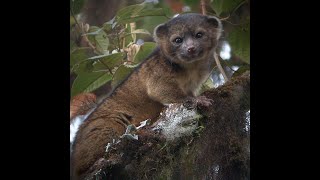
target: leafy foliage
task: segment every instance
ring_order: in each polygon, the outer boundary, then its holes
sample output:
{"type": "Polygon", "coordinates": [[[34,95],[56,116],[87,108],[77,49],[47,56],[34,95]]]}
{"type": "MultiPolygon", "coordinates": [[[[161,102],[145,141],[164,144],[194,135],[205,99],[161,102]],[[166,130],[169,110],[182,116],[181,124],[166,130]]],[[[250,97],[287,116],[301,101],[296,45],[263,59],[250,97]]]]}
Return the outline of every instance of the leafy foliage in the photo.
{"type": "Polygon", "coordinates": [[[91,73],[82,73],[78,75],[73,84],[71,91],[71,96],[74,96],[82,92],[91,92],[112,79],[112,77],[110,74],[103,72],[93,72],[91,73]]]}
{"type": "Polygon", "coordinates": [[[116,53],[112,54],[104,55],[95,56],[88,59],[96,61],[95,68],[95,70],[107,70],[115,68],[121,65],[125,55],[125,53],[121,52],[120,53],[116,53]]]}
{"type": "MultiPolygon", "coordinates": [[[[150,3],[144,3],[127,6],[119,10],[116,14],[113,19],[104,23],[101,27],[79,24],[75,18],[77,17],[84,5],[85,0],[70,0],[70,22],[71,32],[77,34],[80,38],[70,40],[70,73],[75,73],[77,76],[73,83],[71,91],[71,96],[84,92],[91,92],[109,82],[115,87],[132,72],[132,70],[136,67],[153,51],[156,46],[155,42],[149,42],[152,36],[153,28],[157,25],[164,22],[174,14],[170,6],[163,1],[158,4],[150,3]],[[89,46],[85,47],[80,44],[85,43],[89,46]],[[145,43],[144,39],[149,39],[145,43]]],[[[245,24],[235,25],[226,37],[232,49],[232,53],[248,65],[244,68],[240,68],[234,75],[240,74],[243,69],[250,69],[250,26],[249,17],[241,17],[245,20],[245,24]]],[[[233,15],[243,4],[248,3],[246,0],[214,0],[209,4],[215,12],[217,17],[223,14],[233,15]]],[[[185,5],[196,8],[200,1],[190,0],[184,0],[185,5]]],[[[203,86],[203,90],[212,88],[214,86],[209,79],[203,86]]]]}
{"type": "Polygon", "coordinates": [[[134,61],[135,63],[139,63],[143,61],[153,50],[156,46],[156,43],[152,42],[145,42],[140,48],[138,52],[135,56],[134,61]]]}
{"type": "Polygon", "coordinates": [[[70,69],[71,67],[70,71],[73,72],[71,71],[76,71],[76,70],[80,63],[84,61],[85,60],[90,57],[90,49],[86,47],[82,48],[78,48],[74,47],[76,48],[71,49],[70,56],[70,69]]]}
{"type": "Polygon", "coordinates": [[[117,70],[114,75],[113,77],[112,86],[114,87],[121,83],[134,69],[134,68],[138,66],[136,65],[131,65],[133,66],[127,65],[121,65],[117,70]]]}
{"type": "MultiPolygon", "coordinates": [[[[70,72],[74,72],[78,75],[72,85],[71,96],[73,96],[83,92],[90,92],[111,81],[111,85],[114,87],[118,85],[121,81],[131,73],[133,69],[141,63],[153,50],[157,45],[153,42],[145,42],[141,44],[137,44],[137,35],[152,36],[150,32],[143,28],[137,29],[135,22],[148,17],[164,17],[165,14],[162,8],[155,8],[153,3],[143,3],[125,7],[117,12],[116,16],[111,20],[105,23],[100,27],[92,26],[86,31],[84,28],[78,27],[82,33],[82,39],[87,39],[87,43],[91,43],[92,47],[78,47],[75,42],[70,41],[70,72]],[[129,61],[131,56],[132,61],[129,61]]],[[[71,7],[78,7],[72,11],[79,13],[80,6],[82,6],[81,1],[71,1],[71,7]]],[[[75,24],[75,20],[71,18],[69,22],[75,24]]]]}

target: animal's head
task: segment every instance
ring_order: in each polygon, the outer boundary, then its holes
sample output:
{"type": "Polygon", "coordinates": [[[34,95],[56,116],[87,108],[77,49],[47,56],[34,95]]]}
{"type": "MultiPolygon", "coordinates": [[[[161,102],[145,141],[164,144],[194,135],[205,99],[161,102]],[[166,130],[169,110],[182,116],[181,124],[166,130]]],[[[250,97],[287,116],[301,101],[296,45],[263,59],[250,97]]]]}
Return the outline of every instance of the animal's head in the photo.
{"type": "Polygon", "coordinates": [[[198,14],[191,13],[189,14],[180,15],[172,19],[166,23],[158,25],[154,31],[154,37],[156,41],[160,47],[163,53],[170,59],[176,63],[187,63],[192,62],[203,59],[208,57],[211,52],[217,47],[218,42],[221,35],[222,28],[221,21],[217,18],[213,16],[206,16],[198,14]]]}

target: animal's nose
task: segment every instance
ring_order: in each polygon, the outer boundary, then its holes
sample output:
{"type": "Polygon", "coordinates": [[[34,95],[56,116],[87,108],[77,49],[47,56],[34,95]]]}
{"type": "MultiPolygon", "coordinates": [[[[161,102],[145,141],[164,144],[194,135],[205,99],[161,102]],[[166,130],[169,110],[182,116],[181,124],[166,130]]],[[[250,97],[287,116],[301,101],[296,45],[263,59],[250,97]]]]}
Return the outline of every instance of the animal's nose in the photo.
{"type": "Polygon", "coordinates": [[[194,54],[195,52],[195,47],[191,46],[193,47],[189,47],[187,50],[189,54],[194,54]]]}

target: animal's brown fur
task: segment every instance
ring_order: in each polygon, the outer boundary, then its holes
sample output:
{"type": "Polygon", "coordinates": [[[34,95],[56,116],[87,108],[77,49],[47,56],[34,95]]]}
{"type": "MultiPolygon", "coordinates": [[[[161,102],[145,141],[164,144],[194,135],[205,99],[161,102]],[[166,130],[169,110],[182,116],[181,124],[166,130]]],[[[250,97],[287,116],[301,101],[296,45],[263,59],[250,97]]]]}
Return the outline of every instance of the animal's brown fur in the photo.
{"type": "Polygon", "coordinates": [[[95,107],[97,101],[96,96],[95,94],[91,93],[82,93],[73,97],[70,103],[70,122],[71,124],[71,120],[78,115],[84,115],[90,110],[95,107]]]}
{"type": "Polygon", "coordinates": [[[123,83],[119,85],[109,97],[104,101],[97,108],[80,127],[73,146],[72,165],[74,179],[83,179],[89,172],[90,167],[98,160],[104,156],[106,145],[114,139],[116,139],[125,132],[126,126],[130,124],[139,125],[140,122],[149,119],[155,120],[166,103],[181,103],[191,99],[197,102],[211,104],[205,98],[201,97],[201,102],[197,100],[196,94],[201,85],[209,76],[213,62],[213,54],[216,48],[221,29],[220,22],[216,18],[203,16],[196,14],[185,14],[177,17],[165,24],[159,25],[155,31],[155,38],[159,46],[123,83]],[[180,36],[186,39],[186,43],[188,37],[194,39],[188,43],[179,45],[172,42],[173,36],[180,36]],[[196,54],[191,56],[188,53],[186,58],[179,56],[187,51],[183,48],[187,48],[194,45],[196,49],[196,54]],[[200,30],[204,35],[199,40],[193,37],[200,30]]]}

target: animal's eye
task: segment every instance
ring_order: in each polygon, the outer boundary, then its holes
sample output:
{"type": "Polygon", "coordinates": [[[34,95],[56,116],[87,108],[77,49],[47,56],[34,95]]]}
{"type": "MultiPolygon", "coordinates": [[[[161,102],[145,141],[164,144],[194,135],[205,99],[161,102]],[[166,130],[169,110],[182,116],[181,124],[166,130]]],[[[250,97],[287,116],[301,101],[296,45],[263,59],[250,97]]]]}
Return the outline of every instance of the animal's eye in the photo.
{"type": "Polygon", "coordinates": [[[203,33],[200,33],[200,32],[196,34],[196,38],[201,38],[203,35],[203,33]]]}
{"type": "Polygon", "coordinates": [[[182,43],[183,39],[182,41],[182,38],[177,38],[173,41],[176,43],[182,43]]]}

